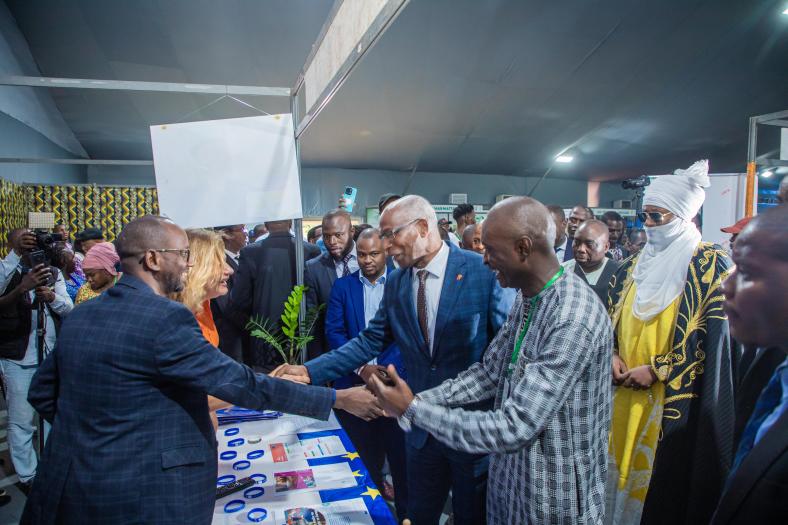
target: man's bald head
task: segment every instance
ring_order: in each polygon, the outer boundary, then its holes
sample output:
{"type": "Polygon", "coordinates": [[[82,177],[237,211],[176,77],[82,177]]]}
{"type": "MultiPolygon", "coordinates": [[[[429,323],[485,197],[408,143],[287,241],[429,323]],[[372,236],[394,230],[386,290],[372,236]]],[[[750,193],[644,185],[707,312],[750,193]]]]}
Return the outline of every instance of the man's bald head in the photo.
{"type": "Polygon", "coordinates": [[[479,223],[475,223],[469,225],[465,227],[462,233],[462,245],[464,249],[469,250],[473,250],[473,237],[476,231],[477,227],[479,223]]]}
{"type": "Polygon", "coordinates": [[[482,242],[485,248],[484,262],[495,272],[502,287],[518,288],[529,296],[535,295],[546,283],[559,267],[554,251],[555,233],[555,223],[549,211],[543,204],[529,197],[511,197],[493,206],[485,220],[482,232],[482,242]]]}
{"type": "Polygon", "coordinates": [[[736,243],[742,242],[750,246],[760,254],[765,255],[773,259],[788,263],[788,206],[776,206],[754,217],[741,232],[737,238],[736,243]]]}
{"type": "Polygon", "coordinates": [[[121,259],[139,256],[149,250],[166,248],[171,235],[181,232],[185,237],[185,232],[168,218],[154,215],[147,215],[135,219],[125,225],[116,241],[116,248],[121,259]]]}
{"type": "Polygon", "coordinates": [[[573,240],[573,255],[576,262],[584,271],[589,272],[596,270],[604,263],[606,254],[610,247],[609,238],[609,232],[606,224],[596,219],[591,219],[584,222],[578,227],[573,240]]]}
{"type": "Polygon", "coordinates": [[[189,256],[189,241],[185,231],[168,219],[163,217],[148,215],[133,220],[124,227],[116,242],[116,247],[121,260],[122,271],[139,279],[147,284],[159,295],[166,296],[181,291],[184,285],[186,274],[191,264],[189,256]]]}
{"type": "Polygon", "coordinates": [[[788,206],[782,205],[770,209],[751,220],[738,237],[733,248],[733,261],[736,265],[735,269],[725,281],[722,288],[725,298],[724,307],[729,319],[731,334],[738,342],[748,345],[764,347],[777,346],[788,352],[788,324],[784,322],[788,315],[788,206]]]}
{"type": "Polygon", "coordinates": [[[547,207],[538,201],[529,197],[511,197],[493,206],[486,219],[488,223],[483,231],[485,236],[491,231],[515,241],[524,237],[530,238],[534,250],[543,253],[554,253],[553,246],[555,238],[555,224],[547,207]]]}
{"type": "Polygon", "coordinates": [[[586,221],[578,227],[576,235],[578,235],[582,229],[588,232],[587,234],[595,237],[596,238],[603,238],[607,241],[609,234],[609,230],[607,226],[604,222],[595,219],[591,219],[586,221]]]}
{"type": "Polygon", "coordinates": [[[357,239],[357,243],[364,240],[379,240],[382,244],[382,240],[380,236],[380,230],[374,227],[370,227],[365,229],[360,232],[357,239]]]}

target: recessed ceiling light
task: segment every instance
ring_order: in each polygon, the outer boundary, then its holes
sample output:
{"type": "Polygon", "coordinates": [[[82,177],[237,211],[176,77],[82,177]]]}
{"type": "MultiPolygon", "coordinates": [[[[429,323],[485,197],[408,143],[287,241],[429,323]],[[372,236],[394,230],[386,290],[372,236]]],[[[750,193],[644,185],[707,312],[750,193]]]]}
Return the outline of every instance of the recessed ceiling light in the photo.
{"type": "Polygon", "coordinates": [[[570,163],[573,161],[574,157],[570,155],[563,154],[556,157],[556,162],[561,163],[570,163]]]}
{"type": "Polygon", "coordinates": [[[760,175],[764,178],[769,178],[773,175],[773,171],[769,170],[768,170],[764,172],[760,175]]]}

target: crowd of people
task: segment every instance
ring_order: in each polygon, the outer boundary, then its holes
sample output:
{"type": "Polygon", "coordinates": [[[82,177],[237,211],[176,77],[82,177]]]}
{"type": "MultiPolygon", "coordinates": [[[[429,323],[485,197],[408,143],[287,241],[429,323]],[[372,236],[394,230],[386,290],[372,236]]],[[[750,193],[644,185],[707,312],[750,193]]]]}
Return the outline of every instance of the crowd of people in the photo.
{"type": "Polygon", "coordinates": [[[706,161],[655,180],[645,191],[637,229],[614,211],[599,216],[582,203],[570,211],[526,197],[511,197],[495,205],[481,222],[471,205],[458,205],[450,219],[440,219],[423,196],[385,194],[379,199],[380,225],[356,225],[343,207],[328,212],[303,240],[306,308],[320,313],[302,365],[288,364],[266,340],[249,336],[249,320],[278,320],[297,281],[296,238],[289,220],[265,222],[248,232],[243,225],[184,230],[164,217],[146,216],[130,221],[113,243],[91,228],[71,238],[63,224],[46,264],[32,264],[38,236],[24,228],[12,231],[0,278],[0,362],[9,417],[8,442],[20,489],[28,495],[24,523],[210,523],[217,465],[215,410],[231,404],[327,419],[332,408],[397,517],[419,524],[437,524],[450,496],[454,524],[581,523],[777,523],[785,516],[788,479],[788,383],[786,319],[788,315],[788,207],[784,204],[723,229],[733,236],[730,250],[703,241],[695,223],[709,183],[706,161]],[[37,413],[43,417],[47,444],[38,462],[33,442],[37,413]]]}

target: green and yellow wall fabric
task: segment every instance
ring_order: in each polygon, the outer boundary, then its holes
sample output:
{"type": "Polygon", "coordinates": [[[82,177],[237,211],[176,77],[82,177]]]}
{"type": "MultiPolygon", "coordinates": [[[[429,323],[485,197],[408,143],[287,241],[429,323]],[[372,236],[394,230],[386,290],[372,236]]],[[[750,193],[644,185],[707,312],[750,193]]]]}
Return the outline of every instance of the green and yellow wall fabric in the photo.
{"type": "Polygon", "coordinates": [[[10,248],[8,244],[8,233],[15,228],[27,226],[27,212],[54,212],[56,223],[62,222],[67,224],[72,238],[75,233],[90,227],[101,229],[107,241],[113,241],[126,223],[141,215],[159,214],[156,187],[117,187],[90,185],[19,185],[0,179],[0,256],[5,256],[10,248]]]}

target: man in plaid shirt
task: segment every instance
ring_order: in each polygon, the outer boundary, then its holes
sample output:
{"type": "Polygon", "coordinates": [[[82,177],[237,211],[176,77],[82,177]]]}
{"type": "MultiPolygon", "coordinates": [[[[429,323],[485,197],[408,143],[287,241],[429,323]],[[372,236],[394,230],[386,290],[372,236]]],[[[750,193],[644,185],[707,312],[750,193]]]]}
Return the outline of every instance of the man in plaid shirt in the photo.
{"type": "Polygon", "coordinates": [[[486,249],[485,262],[495,271],[502,286],[520,289],[517,300],[507,320],[487,350],[484,359],[455,378],[415,396],[390,366],[387,385],[373,375],[370,385],[390,416],[398,416],[405,430],[416,424],[450,447],[470,453],[491,453],[487,499],[487,518],[489,524],[598,524],[604,519],[605,486],[612,389],[610,379],[613,332],[606,311],[590,287],[573,273],[563,273],[552,248],[556,228],[546,208],[539,202],[524,196],[504,200],[493,208],[485,222],[482,239],[486,249]],[[493,411],[468,411],[460,407],[496,396],[493,411]]]}

